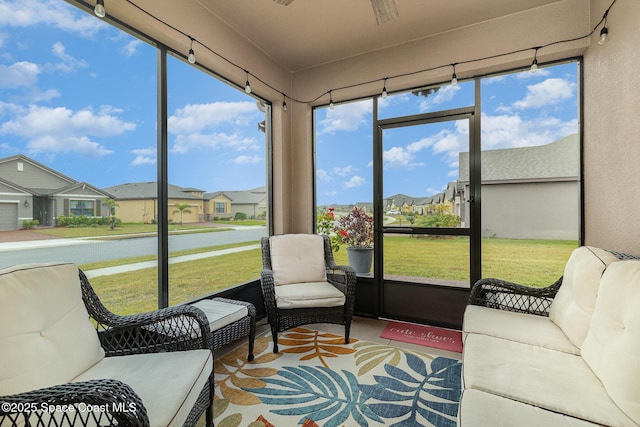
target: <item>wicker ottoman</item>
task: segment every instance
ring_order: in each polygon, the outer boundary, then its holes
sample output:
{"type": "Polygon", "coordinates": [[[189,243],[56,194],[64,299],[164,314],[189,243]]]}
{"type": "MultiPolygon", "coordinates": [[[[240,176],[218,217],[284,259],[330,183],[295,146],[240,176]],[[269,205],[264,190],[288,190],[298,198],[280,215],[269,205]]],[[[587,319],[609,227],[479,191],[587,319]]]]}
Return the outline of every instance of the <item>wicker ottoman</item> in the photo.
{"type": "Polygon", "coordinates": [[[212,337],[214,351],[233,341],[244,337],[248,337],[248,360],[252,361],[254,357],[253,353],[254,341],[255,337],[256,311],[255,307],[251,303],[223,298],[215,298],[202,300],[192,304],[190,304],[202,310],[206,315],[209,321],[212,337]]]}

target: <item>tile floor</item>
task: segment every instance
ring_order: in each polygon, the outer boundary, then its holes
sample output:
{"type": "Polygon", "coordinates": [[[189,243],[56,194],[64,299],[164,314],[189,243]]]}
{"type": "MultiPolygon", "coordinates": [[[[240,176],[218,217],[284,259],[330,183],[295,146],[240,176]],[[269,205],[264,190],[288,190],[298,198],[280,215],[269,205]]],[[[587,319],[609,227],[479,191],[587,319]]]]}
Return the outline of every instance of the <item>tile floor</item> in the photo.
{"type": "MultiPolygon", "coordinates": [[[[352,321],[350,336],[367,341],[379,343],[392,346],[426,352],[432,355],[447,357],[460,360],[463,358],[461,353],[442,350],[430,347],[422,346],[380,338],[380,335],[387,324],[386,320],[377,319],[355,316],[352,321]]],[[[339,325],[322,323],[322,324],[305,325],[308,327],[340,335],[344,333],[344,326],[339,325]]],[[[215,352],[215,357],[220,357],[238,346],[243,344],[247,341],[239,340],[220,349],[215,352]]],[[[258,320],[256,336],[268,333],[269,329],[266,319],[258,320]]]]}

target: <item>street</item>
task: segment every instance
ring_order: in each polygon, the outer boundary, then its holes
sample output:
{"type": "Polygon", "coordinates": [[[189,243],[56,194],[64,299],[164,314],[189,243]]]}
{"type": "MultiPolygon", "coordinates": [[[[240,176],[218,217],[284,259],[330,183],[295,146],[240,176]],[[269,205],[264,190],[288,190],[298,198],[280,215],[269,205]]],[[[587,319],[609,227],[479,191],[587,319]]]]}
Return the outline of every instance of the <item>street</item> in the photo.
{"type": "MultiPolygon", "coordinates": [[[[13,243],[0,243],[0,269],[16,264],[65,261],[77,264],[157,254],[157,237],[149,237],[128,238],[117,240],[97,240],[75,239],[45,240],[41,242],[25,242],[22,246],[19,242],[13,243]]],[[[227,231],[173,235],[169,237],[169,252],[201,248],[234,243],[245,242],[252,244],[258,243],[261,237],[267,235],[267,227],[246,227],[227,231]]]]}

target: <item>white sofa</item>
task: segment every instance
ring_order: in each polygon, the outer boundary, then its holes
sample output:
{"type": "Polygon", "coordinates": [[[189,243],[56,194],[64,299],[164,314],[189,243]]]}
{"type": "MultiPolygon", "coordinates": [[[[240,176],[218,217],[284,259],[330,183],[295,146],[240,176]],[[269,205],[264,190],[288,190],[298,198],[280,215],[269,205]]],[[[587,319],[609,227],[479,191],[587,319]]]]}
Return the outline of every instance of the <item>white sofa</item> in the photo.
{"type": "Polygon", "coordinates": [[[487,426],[640,426],[640,261],[620,258],[630,258],[593,247],[580,247],[573,252],[566,265],[563,277],[553,292],[541,291],[540,296],[524,291],[517,285],[484,278],[476,284],[464,316],[463,391],[458,415],[460,427],[487,426]],[[536,314],[527,313],[526,307],[535,307],[536,314]]]}
{"type": "Polygon", "coordinates": [[[200,309],[187,306],[170,308],[131,316],[118,316],[105,310],[84,275],[75,265],[67,263],[22,265],[0,270],[0,421],[0,425],[130,425],[173,426],[194,425],[203,413],[207,413],[208,424],[212,426],[213,363],[208,322],[200,309]]]}

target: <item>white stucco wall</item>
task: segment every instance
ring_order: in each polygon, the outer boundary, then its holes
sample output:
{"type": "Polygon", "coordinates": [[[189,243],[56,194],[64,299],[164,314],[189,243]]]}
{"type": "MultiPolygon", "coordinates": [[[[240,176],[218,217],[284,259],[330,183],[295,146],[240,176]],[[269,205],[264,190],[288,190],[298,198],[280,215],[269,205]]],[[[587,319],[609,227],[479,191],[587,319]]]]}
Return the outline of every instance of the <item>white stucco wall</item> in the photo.
{"type": "MultiPolygon", "coordinates": [[[[592,45],[584,56],[584,151],[586,244],[640,255],[640,163],[640,121],[638,117],[640,110],[640,66],[640,1],[618,0],[609,14],[607,21],[609,32],[609,41],[603,46],[596,44],[597,34],[593,36],[592,45]]],[[[610,0],[591,0],[593,26],[610,3],[610,0]]]]}

